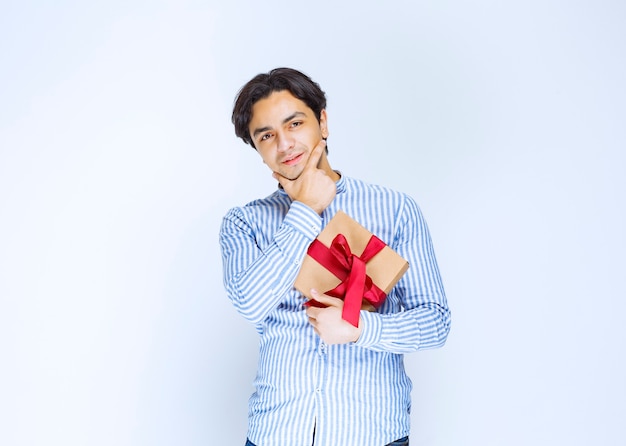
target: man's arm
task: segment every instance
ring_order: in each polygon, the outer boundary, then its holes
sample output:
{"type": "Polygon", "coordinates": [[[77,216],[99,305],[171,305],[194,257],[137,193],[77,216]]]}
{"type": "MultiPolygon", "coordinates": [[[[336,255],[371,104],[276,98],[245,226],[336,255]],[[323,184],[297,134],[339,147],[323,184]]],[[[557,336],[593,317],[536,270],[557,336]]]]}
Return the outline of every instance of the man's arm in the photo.
{"type": "Polygon", "coordinates": [[[343,302],[339,299],[324,295],[318,295],[315,299],[329,307],[325,308],[307,308],[310,323],[321,338],[329,344],[354,342],[363,347],[378,351],[397,353],[406,353],[422,349],[439,347],[445,343],[450,327],[450,315],[429,232],[425,222],[415,202],[408,197],[401,213],[397,227],[399,228],[394,247],[400,255],[409,261],[410,268],[393,290],[400,297],[404,310],[397,313],[382,313],[362,311],[358,329],[341,319],[343,302]]]}
{"type": "Polygon", "coordinates": [[[325,140],[321,140],[312,151],[300,176],[292,181],[275,173],[273,174],[293,201],[284,220],[267,248],[261,249],[257,241],[257,235],[241,209],[233,209],[224,218],[220,232],[220,239],[224,268],[224,282],[228,295],[239,312],[256,325],[260,325],[270,312],[276,308],[287,293],[291,290],[308,246],[321,230],[321,213],[334,199],[336,192],[336,184],[317,166],[326,148],[325,140]]]}
{"type": "Polygon", "coordinates": [[[260,249],[253,226],[247,221],[244,210],[237,208],[230,210],[224,218],[220,231],[220,241],[223,263],[224,284],[229,297],[238,311],[246,318],[256,325],[260,325],[270,312],[276,308],[287,293],[291,290],[308,246],[320,231],[321,219],[312,209],[299,202],[293,202],[285,218],[268,246],[260,249]]]}
{"type": "Polygon", "coordinates": [[[362,333],[356,344],[373,350],[406,353],[418,350],[440,347],[445,343],[450,329],[451,318],[428,227],[415,201],[407,197],[397,227],[399,228],[394,246],[395,250],[403,257],[409,261],[409,269],[394,288],[404,306],[404,311],[386,314],[361,312],[362,333]]]}

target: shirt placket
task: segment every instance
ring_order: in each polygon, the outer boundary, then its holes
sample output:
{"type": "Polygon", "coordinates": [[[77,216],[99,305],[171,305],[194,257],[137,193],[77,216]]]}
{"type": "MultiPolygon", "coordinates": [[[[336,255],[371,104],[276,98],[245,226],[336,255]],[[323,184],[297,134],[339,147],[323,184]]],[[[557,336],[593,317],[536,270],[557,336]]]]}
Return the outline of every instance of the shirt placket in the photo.
{"type": "Polygon", "coordinates": [[[315,417],[316,417],[314,437],[314,445],[320,444],[320,438],[323,438],[323,432],[324,428],[327,424],[325,418],[327,413],[326,404],[326,385],[328,369],[328,345],[326,344],[320,339],[318,345],[316,357],[316,368],[314,392],[315,404],[315,417]]]}

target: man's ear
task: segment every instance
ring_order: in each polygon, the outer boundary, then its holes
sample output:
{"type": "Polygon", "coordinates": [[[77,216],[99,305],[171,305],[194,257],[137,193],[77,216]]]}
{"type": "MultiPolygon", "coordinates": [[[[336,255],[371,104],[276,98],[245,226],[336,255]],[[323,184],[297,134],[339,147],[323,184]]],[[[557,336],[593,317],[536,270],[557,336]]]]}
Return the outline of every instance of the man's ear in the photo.
{"type": "Polygon", "coordinates": [[[327,113],[325,109],[322,109],[320,113],[320,117],[319,122],[322,135],[322,137],[325,141],[327,139],[329,135],[327,119],[327,113]]]}

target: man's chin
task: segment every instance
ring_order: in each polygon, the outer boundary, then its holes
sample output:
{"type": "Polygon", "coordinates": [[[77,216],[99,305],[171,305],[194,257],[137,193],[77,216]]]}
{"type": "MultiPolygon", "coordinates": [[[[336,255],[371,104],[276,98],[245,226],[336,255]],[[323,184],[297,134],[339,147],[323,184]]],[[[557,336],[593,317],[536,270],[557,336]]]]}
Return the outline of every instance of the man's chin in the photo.
{"type": "Polygon", "coordinates": [[[297,180],[301,175],[303,171],[297,172],[289,171],[291,172],[280,172],[281,175],[285,178],[291,181],[297,180]]]}

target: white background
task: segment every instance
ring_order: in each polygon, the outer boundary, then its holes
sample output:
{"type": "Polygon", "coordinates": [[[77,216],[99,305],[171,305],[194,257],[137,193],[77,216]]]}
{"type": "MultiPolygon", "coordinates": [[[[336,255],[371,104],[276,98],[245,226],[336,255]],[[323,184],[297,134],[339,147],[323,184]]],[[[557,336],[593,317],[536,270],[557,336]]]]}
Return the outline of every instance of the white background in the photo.
{"type": "Polygon", "coordinates": [[[0,16],[0,445],[244,445],[248,396],[256,365],[257,333],[234,311],[223,290],[217,233],[225,210],[270,193],[276,185],[255,151],[235,138],[229,116],[236,91],[252,76],[278,66],[293,66],[312,76],[328,94],[331,165],[345,174],[402,190],[417,199],[429,223],[453,316],[452,330],[445,348],[408,355],[407,366],[414,383],[412,444],[435,446],[466,445],[626,445],[625,291],[626,5],[618,0],[310,2],[252,1],[54,1],[1,1],[0,16]]]}

